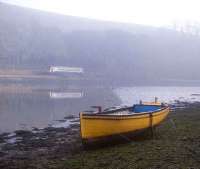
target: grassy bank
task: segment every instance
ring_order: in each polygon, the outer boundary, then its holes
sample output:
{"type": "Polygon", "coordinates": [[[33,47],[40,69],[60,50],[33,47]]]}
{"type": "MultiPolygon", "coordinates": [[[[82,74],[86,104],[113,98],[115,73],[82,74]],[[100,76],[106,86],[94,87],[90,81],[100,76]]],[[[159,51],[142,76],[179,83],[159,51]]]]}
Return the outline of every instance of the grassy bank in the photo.
{"type": "Polygon", "coordinates": [[[171,113],[169,117],[161,126],[156,129],[156,134],[153,139],[147,133],[137,138],[131,142],[123,144],[86,151],[82,151],[67,158],[66,159],[61,167],[70,169],[77,168],[89,168],[93,169],[102,168],[110,169],[131,168],[168,168],[172,169],[177,168],[200,168],[200,105],[192,105],[185,109],[175,111],[171,113]]]}
{"type": "Polygon", "coordinates": [[[154,137],[152,137],[149,131],[128,141],[127,140],[113,145],[113,142],[108,146],[97,146],[94,148],[86,150],[81,147],[81,141],[79,135],[79,126],[72,127],[71,129],[49,129],[42,133],[35,134],[25,133],[18,133],[17,136],[22,136],[23,140],[13,145],[5,145],[0,152],[0,169],[7,168],[14,169],[18,168],[23,169],[44,169],[48,168],[55,169],[77,169],[81,168],[86,169],[99,169],[103,168],[108,169],[122,169],[126,168],[135,169],[135,168],[146,169],[164,168],[172,169],[179,168],[183,169],[196,168],[194,169],[200,168],[200,104],[187,105],[187,108],[174,111],[169,116],[156,130],[154,137]]]}

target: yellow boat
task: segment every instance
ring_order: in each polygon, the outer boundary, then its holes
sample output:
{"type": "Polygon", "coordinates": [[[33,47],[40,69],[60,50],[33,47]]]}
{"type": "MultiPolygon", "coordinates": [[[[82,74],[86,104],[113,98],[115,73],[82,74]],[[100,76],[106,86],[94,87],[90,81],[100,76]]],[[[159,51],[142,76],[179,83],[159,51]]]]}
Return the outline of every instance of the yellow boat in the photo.
{"type": "Polygon", "coordinates": [[[127,133],[134,132],[146,129],[151,128],[158,125],[166,118],[169,113],[169,107],[166,105],[156,102],[145,102],[129,107],[125,107],[102,111],[99,108],[99,112],[91,113],[87,113],[81,112],[80,115],[81,136],[83,140],[93,139],[110,136],[115,135],[123,134],[127,133]]]}

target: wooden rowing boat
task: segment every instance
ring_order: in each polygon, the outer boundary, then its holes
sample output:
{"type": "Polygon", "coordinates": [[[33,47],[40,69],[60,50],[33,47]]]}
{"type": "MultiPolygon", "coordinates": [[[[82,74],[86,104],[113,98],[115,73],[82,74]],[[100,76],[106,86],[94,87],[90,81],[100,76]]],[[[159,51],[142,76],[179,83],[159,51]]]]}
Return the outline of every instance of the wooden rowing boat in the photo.
{"type": "Polygon", "coordinates": [[[142,103],[129,107],[123,107],[110,110],[106,110],[101,112],[89,113],[80,112],[80,116],[81,136],[83,140],[94,139],[104,137],[121,134],[132,132],[134,132],[146,129],[151,128],[160,124],[167,116],[169,112],[169,107],[166,105],[158,103],[152,102],[154,103],[145,102],[147,103],[142,103]]]}

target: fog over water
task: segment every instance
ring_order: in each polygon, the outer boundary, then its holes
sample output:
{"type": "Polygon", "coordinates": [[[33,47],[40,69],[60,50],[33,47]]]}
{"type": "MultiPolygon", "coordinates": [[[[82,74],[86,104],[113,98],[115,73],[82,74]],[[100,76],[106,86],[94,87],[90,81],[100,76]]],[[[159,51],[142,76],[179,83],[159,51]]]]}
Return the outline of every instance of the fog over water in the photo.
{"type": "MultiPolygon", "coordinates": [[[[6,89],[0,91],[0,132],[11,132],[15,130],[22,129],[32,129],[33,127],[42,128],[50,126],[64,126],[61,121],[64,121],[65,117],[73,116],[78,117],[80,111],[93,110],[90,106],[99,105],[105,108],[114,106],[125,105],[129,106],[137,103],[141,100],[146,101],[153,101],[156,96],[159,100],[168,103],[173,103],[177,100],[191,102],[200,101],[200,87],[157,87],[146,86],[134,87],[120,87],[115,89],[106,87],[89,87],[69,88],[63,88],[47,90],[42,89],[26,90],[19,90],[19,88],[15,88],[10,87],[11,90],[4,90],[6,89]]],[[[63,124],[68,125],[68,122],[63,124]]],[[[23,88],[26,86],[22,86],[23,88]]]]}
{"type": "Polygon", "coordinates": [[[200,101],[200,76],[199,72],[200,54],[200,28],[199,23],[193,23],[183,24],[175,23],[172,28],[148,26],[131,23],[123,23],[103,21],[64,15],[33,9],[21,7],[4,3],[0,0],[0,115],[0,132],[8,132],[20,129],[30,129],[33,127],[37,127],[41,128],[59,124],[58,120],[64,120],[65,116],[73,115],[77,117],[80,111],[91,110],[90,106],[96,105],[100,105],[104,108],[119,105],[132,105],[140,100],[151,101],[157,96],[161,102],[173,103],[176,100],[193,102],[200,101]],[[54,72],[50,71],[52,67],[61,67],[84,70],[78,73],[60,72],[54,72]],[[195,87],[185,87],[187,86],[197,86],[195,87]]]}

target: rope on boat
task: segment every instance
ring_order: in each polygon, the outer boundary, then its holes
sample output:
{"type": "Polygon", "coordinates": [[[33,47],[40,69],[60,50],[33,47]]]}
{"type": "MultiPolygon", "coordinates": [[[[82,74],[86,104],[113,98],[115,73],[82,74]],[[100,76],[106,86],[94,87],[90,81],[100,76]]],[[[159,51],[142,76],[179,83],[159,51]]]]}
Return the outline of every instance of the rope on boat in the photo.
{"type": "Polygon", "coordinates": [[[131,142],[132,140],[126,136],[122,134],[118,134],[119,136],[128,141],[131,142]]]}
{"type": "Polygon", "coordinates": [[[173,119],[171,118],[170,117],[170,121],[174,129],[176,129],[177,128],[175,123],[173,119]]]}
{"type": "Polygon", "coordinates": [[[149,113],[150,120],[150,124],[151,132],[152,136],[154,136],[154,132],[153,123],[153,114],[151,113],[149,113]]]}

